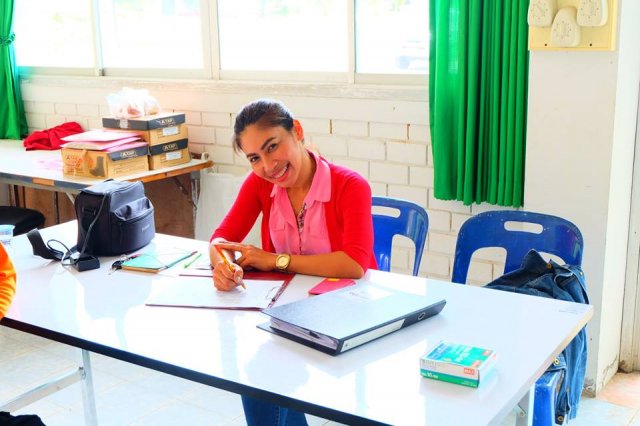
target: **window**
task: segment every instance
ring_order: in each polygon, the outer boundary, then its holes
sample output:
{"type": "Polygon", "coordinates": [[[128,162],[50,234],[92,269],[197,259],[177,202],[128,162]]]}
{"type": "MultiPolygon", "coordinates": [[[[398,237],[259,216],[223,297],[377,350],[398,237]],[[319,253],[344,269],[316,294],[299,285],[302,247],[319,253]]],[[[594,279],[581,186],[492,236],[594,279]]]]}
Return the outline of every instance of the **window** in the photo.
{"type": "Polygon", "coordinates": [[[332,75],[333,81],[357,81],[358,75],[396,75],[400,80],[409,74],[425,75],[428,67],[428,0],[116,0],[16,0],[14,24],[17,65],[23,67],[35,67],[44,73],[61,67],[72,74],[74,69],[93,69],[97,75],[142,76],[218,78],[245,78],[258,80],[270,73],[280,79],[286,79],[293,74],[303,75],[306,80],[322,80],[332,75]]]}
{"type": "Polygon", "coordinates": [[[159,68],[172,69],[176,68],[199,69],[203,67],[203,53],[201,19],[199,0],[136,0],[101,0],[99,14],[104,68],[159,68]]]}
{"type": "Polygon", "coordinates": [[[275,1],[253,0],[218,0],[221,69],[244,70],[333,72],[344,72],[348,71],[347,52],[347,25],[345,0],[289,0],[275,1]]]}
{"type": "Polygon", "coordinates": [[[356,0],[356,71],[364,73],[427,73],[429,33],[428,22],[429,14],[428,1],[356,0]]]}
{"type": "Polygon", "coordinates": [[[91,68],[95,67],[94,58],[94,45],[92,33],[91,12],[91,2],[80,0],[48,1],[44,0],[20,0],[15,2],[14,21],[16,60],[18,65],[25,66],[75,68],[91,68]]]}

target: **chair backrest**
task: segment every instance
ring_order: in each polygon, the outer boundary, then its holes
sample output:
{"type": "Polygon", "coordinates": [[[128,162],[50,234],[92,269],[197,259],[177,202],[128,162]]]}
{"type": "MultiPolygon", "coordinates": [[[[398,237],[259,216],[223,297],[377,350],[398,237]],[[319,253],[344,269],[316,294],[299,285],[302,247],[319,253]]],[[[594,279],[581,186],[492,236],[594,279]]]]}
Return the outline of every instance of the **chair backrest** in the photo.
{"type": "Polygon", "coordinates": [[[32,209],[12,206],[0,206],[0,224],[10,224],[15,226],[13,233],[16,236],[27,232],[35,228],[43,228],[45,221],[45,216],[40,211],[32,209]]]}
{"type": "Polygon", "coordinates": [[[383,212],[373,212],[374,240],[374,253],[380,270],[390,271],[390,259],[392,248],[393,236],[398,235],[405,236],[412,240],[415,246],[415,258],[413,268],[413,275],[417,276],[424,248],[429,223],[426,209],[410,201],[386,197],[374,196],[372,200],[372,206],[384,207],[398,212],[397,216],[383,212]]]}
{"type": "Polygon", "coordinates": [[[560,217],[545,214],[521,211],[492,211],[479,214],[468,219],[459,230],[456,246],[452,277],[453,282],[465,284],[472,255],[477,249],[492,247],[500,247],[506,249],[505,273],[515,270],[519,267],[524,256],[531,249],[550,254],[560,257],[566,264],[581,265],[583,249],[583,239],[580,230],[572,223],[560,217]],[[510,223],[533,224],[532,228],[541,228],[541,230],[507,229],[505,224],[510,223]]]}

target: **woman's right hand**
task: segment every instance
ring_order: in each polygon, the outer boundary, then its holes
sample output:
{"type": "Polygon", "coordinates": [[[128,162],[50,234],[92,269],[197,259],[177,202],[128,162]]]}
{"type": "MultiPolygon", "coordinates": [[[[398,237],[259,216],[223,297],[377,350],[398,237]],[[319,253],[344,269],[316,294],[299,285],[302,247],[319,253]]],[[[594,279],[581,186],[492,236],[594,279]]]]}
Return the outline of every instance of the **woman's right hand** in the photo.
{"type": "Polygon", "coordinates": [[[214,244],[228,241],[221,239],[216,239],[210,244],[209,253],[210,260],[213,271],[213,280],[215,288],[222,291],[229,291],[242,283],[243,273],[243,269],[235,263],[229,261],[229,265],[220,256],[227,255],[226,259],[233,259],[233,257],[229,257],[226,250],[218,249],[214,244]]]}
{"type": "Polygon", "coordinates": [[[242,268],[238,265],[234,263],[230,263],[233,269],[233,273],[222,259],[213,265],[213,278],[215,289],[223,291],[229,291],[233,289],[242,282],[243,272],[242,268]]]}

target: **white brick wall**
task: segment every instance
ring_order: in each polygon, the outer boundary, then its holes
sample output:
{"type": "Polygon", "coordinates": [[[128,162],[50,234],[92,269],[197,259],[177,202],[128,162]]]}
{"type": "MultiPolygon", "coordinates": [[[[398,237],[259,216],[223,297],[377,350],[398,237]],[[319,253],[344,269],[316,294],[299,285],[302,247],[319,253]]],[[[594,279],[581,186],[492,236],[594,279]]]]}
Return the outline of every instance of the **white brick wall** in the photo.
{"type": "Polygon", "coordinates": [[[385,145],[382,140],[372,139],[361,139],[349,138],[347,142],[348,150],[348,156],[352,158],[370,160],[385,160],[385,145]]]}
{"type": "Polygon", "coordinates": [[[421,142],[426,144],[430,143],[431,137],[430,139],[430,134],[429,127],[425,125],[410,124],[408,128],[409,134],[409,140],[413,142],[421,142]]]}
{"type": "Polygon", "coordinates": [[[56,114],[68,116],[71,115],[77,115],[77,108],[76,104],[66,103],[57,103],[54,107],[56,114]]]}
{"type": "Polygon", "coordinates": [[[385,182],[392,184],[399,184],[406,185],[408,182],[408,166],[388,163],[389,162],[371,161],[370,176],[372,181],[385,182]]]}
{"type": "Polygon", "coordinates": [[[330,120],[326,119],[306,118],[299,118],[304,130],[306,135],[310,133],[329,134],[331,129],[331,125],[330,120]]]}
{"type": "Polygon", "coordinates": [[[426,165],[427,162],[426,145],[392,142],[387,142],[387,160],[398,163],[403,163],[415,165],[426,165]]]}
{"type": "Polygon", "coordinates": [[[379,123],[373,122],[370,124],[369,133],[371,137],[385,138],[389,139],[404,140],[408,139],[408,124],[383,123],[379,123]]]}
{"type": "MultiPolygon", "coordinates": [[[[357,87],[334,91],[315,87],[312,95],[304,84],[297,91],[287,86],[279,88],[272,84],[267,85],[230,83],[202,90],[202,84],[123,81],[114,79],[87,79],[85,88],[74,79],[74,85],[64,85],[64,78],[37,77],[23,83],[23,96],[30,130],[49,128],[67,121],[77,121],[85,128],[100,128],[102,116],[110,115],[106,100],[108,94],[117,92],[124,86],[146,88],[156,97],[165,111],[185,111],[191,150],[198,153],[207,152],[214,162],[216,172],[245,175],[250,169],[245,157],[235,154],[231,146],[232,128],[236,114],[245,103],[260,97],[269,97],[282,100],[300,120],[305,130],[305,141],[333,162],[353,169],[369,180],[373,194],[403,198],[417,203],[427,209],[430,221],[428,240],[421,264],[420,275],[449,280],[457,231],[466,219],[477,212],[497,208],[489,205],[463,206],[461,202],[436,200],[433,196],[433,163],[429,130],[426,88],[417,88],[414,94],[408,96],[401,90],[394,94],[392,90],[380,91],[385,94],[379,99],[372,97],[370,88],[360,94],[357,87]]],[[[501,273],[503,260],[496,252],[481,253],[473,265],[472,276],[476,282],[491,280],[496,273],[501,273]]],[[[412,245],[400,240],[394,246],[391,270],[410,274],[414,253],[412,245]]]]}
{"type": "Polygon", "coordinates": [[[433,172],[433,168],[416,166],[409,167],[410,177],[409,183],[413,186],[417,186],[427,188],[433,188],[433,181],[434,177],[433,172]]]}
{"type": "Polygon", "coordinates": [[[427,210],[429,221],[429,230],[432,231],[451,232],[451,213],[447,211],[432,210],[427,210]]]}
{"type": "Polygon", "coordinates": [[[369,131],[367,122],[361,121],[335,120],[331,120],[331,131],[333,134],[355,136],[367,136],[369,131]]]}
{"type": "Polygon", "coordinates": [[[314,134],[309,137],[312,146],[316,148],[320,153],[322,155],[326,157],[348,157],[348,145],[345,137],[329,135],[318,135],[314,134]]]}
{"type": "Polygon", "coordinates": [[[232,126],[231,119],[231,113],[202,113],[202,121],[203,125],[208,126],[216,126],[229,128],[232,126]]]}

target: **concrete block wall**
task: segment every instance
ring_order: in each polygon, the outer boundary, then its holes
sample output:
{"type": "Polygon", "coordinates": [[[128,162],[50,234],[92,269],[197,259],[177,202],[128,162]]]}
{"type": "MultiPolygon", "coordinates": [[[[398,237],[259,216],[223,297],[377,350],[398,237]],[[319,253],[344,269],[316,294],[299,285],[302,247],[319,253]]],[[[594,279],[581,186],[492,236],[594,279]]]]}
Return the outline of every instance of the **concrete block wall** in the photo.
{"type": "MultiPolygon", "coordinates": [[[[301,122],[305,131],[305,142],[331,161],[356,170],[370,182],[373,194],[408,199],[426,208],[430,221],[428,238],[420,268],[420,275],[437,279],[450,279],[457,232],[462,222],[478,211],[495,209],[495,206],[464,206],[461,202],[436,200],[433,196],[433,164],[428,119],[427,86],[416,88],[368,88],[303,85],[267,85],[240,83],[213,83],[126,81],[104,78],[73,78],[39,76],[23,81],[22,87],[30,130],[49,128],[67,121],[77,121],[86,129],[101,127],[101,117],[109,114],[106,96],[125,87],[145,88],[158,99],[163,110],[185,111],[191,152],[208,153],[215,163],[214,171],[238,175],[245,174],[249,169],[246,159],[233,151],[231,140],[234,115],[244,104],[256,98],[267,97],[282,100],[301,122]]],[[[502,273],[503,260],[491,253],[476,256],[467,281],[473,284],[485,283],[502,273]]],[[[411,274],[415,250],[408,239],[398,238],[394,241],[392,271],[411,274]]]]}

